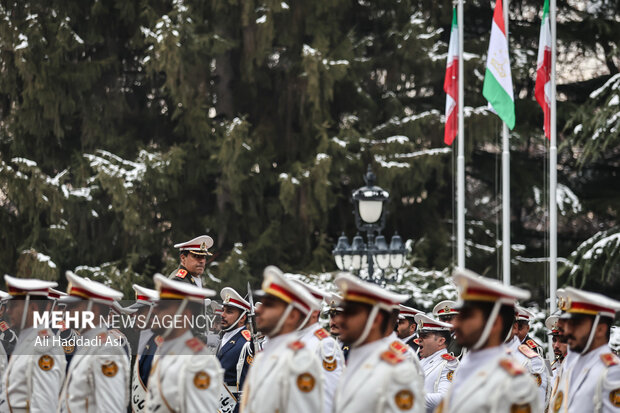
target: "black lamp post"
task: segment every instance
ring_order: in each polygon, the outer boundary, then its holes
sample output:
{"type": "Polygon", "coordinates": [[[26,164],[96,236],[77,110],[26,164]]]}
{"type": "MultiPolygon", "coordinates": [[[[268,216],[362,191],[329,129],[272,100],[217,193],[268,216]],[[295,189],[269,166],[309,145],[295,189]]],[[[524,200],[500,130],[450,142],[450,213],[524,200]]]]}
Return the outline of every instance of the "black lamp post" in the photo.
{"type": "Polygon", "coordinates": [[[389,193],[381,188],[375,185],[376,177],[369,166],[364,178],[366,185],[352,192],[352,197],[356,226],[359,232],[367,232],[367,244],[358,232],[350,245],[344,232],[339,238],[333,253],[338,268],[345,271],[353,270],[360,274],[360,270],[367,265],[369,280],[375,282],[383,282],[383,274],[386,269],[391,268],[398,269],[402,267],[406,251],[400,235],[396,234],[392,237],[389,247],[385,238],[381,233],[384,228],[387,214],[384,210],[384,205],[389,199],[389,193]],[[381,271],[382,276],[378,279],[374,276],[375,259],[377,265],[381,271]]]}

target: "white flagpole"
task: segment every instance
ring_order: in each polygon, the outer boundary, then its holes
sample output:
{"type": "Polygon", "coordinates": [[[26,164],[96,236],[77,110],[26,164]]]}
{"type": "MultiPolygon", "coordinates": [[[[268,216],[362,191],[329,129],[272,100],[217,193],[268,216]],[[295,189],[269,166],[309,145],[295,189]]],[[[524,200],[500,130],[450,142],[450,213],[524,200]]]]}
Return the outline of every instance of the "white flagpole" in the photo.
{"type": "MultiPolygon", "coordinates": [[[[503,121],[502,128],[502,257],[503,283],[509,286],[511,282],[510,265],[510,175],[509,133],[507,125],[503,121]]],[[[504,21],[507,43],[509,36],[509,19],[508,15],[509,5],[509,0],[505,0],[503,5],[504,21]]]]}
{"type": "Polygon", "coordinates": [[[465,268],[465,168],[464,143],[464,119],[463,115],[464,109],[464,86],[463,49],[464,51],[463,36],[464,31],[463,22],[463,0],[458,0],[457,13],[458,41],[458,134],[457,175],[457,263],[459,267],[465,268]]]}
{"type": "Polygon", "coordinates": [[[550,12],[551,48],[551,61],[550,80],[551,86],[550,101],[550,150],[549,154],[550,158],[549,219],[550,255],[549,259],[550,287],[550,313],[556,312],[557,269],[557,207],[556,198],[557,176],[557,160],[556,101],[556,7],[556,0],[550,0],[550,12]]]}

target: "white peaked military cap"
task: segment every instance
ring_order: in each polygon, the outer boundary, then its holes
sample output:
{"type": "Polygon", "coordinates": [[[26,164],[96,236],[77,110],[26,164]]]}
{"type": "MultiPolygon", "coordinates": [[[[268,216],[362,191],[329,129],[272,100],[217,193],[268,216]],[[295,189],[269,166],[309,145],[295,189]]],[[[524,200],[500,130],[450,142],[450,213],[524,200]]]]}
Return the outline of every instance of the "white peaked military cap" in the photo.
{"type": "Polygon", "coordinates": [[[532,320],[536,317],[535,316],[532,312],[525,308],[519,305],[515,305],[515,319],[519,321],[528,321],[532,320]]]}
{"type": "Polygon", "coordinates": [[[226,287],[221,290],[220,295],[223,301],[223,306],[230,306],[238,308],[244,311],[250,311],[251,307],[250,303],[246,300],[238,293],[234,289],[229,287],[226,287]]]}
{"type": "Polygon", "coordinates": [[[131,306],[125,307],[122,306],[118,301],[114,301],[111,305],[111,310],[117,313],[117,314],[126,315],[130,315],[135,313],[138,309],[131,306]]]}
{"type": "Polygon", "coordinates": [[[66,277],[69,282],[67,290],[68,296],[60,298],[62,302],[68,302],[78,298],[85,299],[102,304],[113,305],[115,301],[123,298],[123,293],[113,289],[101,283],[89,279],[83,278],[67,270],[66,277]]]}
{"type": "Polygon", "coordinates": [[[322,290],[317,287],[304,282],[297,279],[289,278],[292,281],[308,291],[314,298],[320,301],[326,300],[327,301],[330,295],[330,294],[322,290]]]}
{"type": "Polygon", "coordinates": [[[58,286],[57,282],[34,279],[25,279],[13,277],[9,275],[5,275],[4,278],[7,286],[9,297],[24,296],[39,296],[48,297],[48,289],[58,286]]]}
{"type": "Polygon", "coordinates": [[[422,311],[418,310],[417,309],[400,304],[399,307],[399,314],[398,318],[401,319],[407,319],[407,318],[411,319],[415,318],[416,315],[422,313],[422,311]]]}
{"type": "Polygon", "coordinates": [[[342,294],[344,301],[350,301],[364,303],[390,311],[398,307],[403,302],[407,300],[408,296],[396,293],[383,289],[376,285],[362,280],[357,277],[350,274],[342,273],[335,280],[336,285],[342,294]]]}
{"type": "Polygon", "coordinates": [[[60,291],[50,287],[49,289],[48,287],[48,298],[52,300],[58,300],[62,297],[67,296],[67,293],[60,291]]]}
{"type": "Polygon", "coordinates": [[[153,289],[147,288],[133,283],[132,287],[135,293],[135,299],[137,304],[149,305],[150,306],[157,302],[159,299],[159,295],[157,291],[153,289]]]}
{"type": "Polygon", "coordinates": [[[565,288],[565,299],[561,308],[567,315],[576,314],[598,315],[606,317],[615,318],[615,313],[620,311],[620,302],[610,298],[601,294],[585,291],[570,287],[565,288]]]}
{"type": "Polygon", "coordinates": [[[432,313],[435,317],[440,317],[448,315],[455,315],[459,313],[458,309],[456,309],[457,303],[452,300],[443,300],[434,306],[432,313]]]}
{"type": "Polygon", "coordinates": [[[559,325],[558,320],[559,320],[559,316],[555,315],[550,315],[545,321],[545,327],[549,330],[549,334],[552,335],[560,335],[561,333],[559,329],[559,325]]]}
{"type": "Polygon", "coordinates": [[[261,295],[266,294],[274,296],[292,305],[306,315],[310,312],[320,309],[320,301],[316,299],[304,288],[300,285],[293,282],[290,279],[286,278],[280,269],[274,266],[269,266],[265,268],[263,275],[262,291],[261,295]]]}
{"type": "Polygon", "coordinates": [[[154,279],[155,285],[159,295],[159,300],[182,300],[186,299],[193,302],[203,304],[205,299],[217,295],[214,290],[199,287],[188,283],[176,281],[168,278],[160,274],[155,274],[154,279]]]}
{"type": "Polygon", "coordinates": [[[202,235],[190,240],[185,242],[179,243],[174,245],[174,248],[178,248],[182,251],[189,251],[194,254],[201,255],[213,255],[207,250],[212,247],[214,243],[213,239],[207,235],[202,235]]]}
{"type": "Polygon", "coordinates": [[[461,268],[456,268],[453,273],[452,277],[460,292],[459,301],[456,305],[461,305],[465,301],[484,301],[493,303],[499,301],[504,304],[514,306],[518,300],[526,300],[530,298],[530,292],[526,290],[512,286],[506,285],[496,280],[481,276],[469,270],[461,268]]]}
{"type": "Polygon", "coordinates": [[[339,294],[333,293],[329,293],[329,296],[325,299],[330,308],[334,310],[341,311],[343,310],[341,305],[343,298],[339,294]]]}
{"type": "Polygon", "coordinates": [[[433,319],[425,314],[421,313],[415,316],[415,320],[417,324],[417,330],[421,332],[444,331],[450,331],[453,327],[451,324],[433,319]]]}

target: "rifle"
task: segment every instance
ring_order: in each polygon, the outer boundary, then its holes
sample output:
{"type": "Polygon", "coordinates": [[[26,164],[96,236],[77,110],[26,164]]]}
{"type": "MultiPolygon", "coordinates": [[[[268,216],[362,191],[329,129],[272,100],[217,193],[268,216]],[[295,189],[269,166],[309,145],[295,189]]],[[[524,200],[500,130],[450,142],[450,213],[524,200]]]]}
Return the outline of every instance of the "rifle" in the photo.
{"type": "Polygon", "coordinates": [[[250,311],[248,314],[249,325],[249,329],[251,334],[252,344],[254,352],[254,356],[256,356],[259,350],[257,333],[254,304],[253,295],[249,281],[247,285],[248,291],[248,297],[250,305],[250,311]]]}

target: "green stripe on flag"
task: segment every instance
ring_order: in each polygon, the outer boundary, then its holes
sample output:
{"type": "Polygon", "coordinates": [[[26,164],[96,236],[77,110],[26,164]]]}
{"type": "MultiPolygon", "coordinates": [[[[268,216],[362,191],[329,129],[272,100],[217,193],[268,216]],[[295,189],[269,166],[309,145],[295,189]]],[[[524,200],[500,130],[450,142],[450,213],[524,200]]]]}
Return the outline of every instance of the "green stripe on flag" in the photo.
{"type": "Polygon", "coordinates": [[[489,102],[498,115],[507,125],[511,130],[515,127],[515,109],[514,102],[509,94],[504,89],[488,69],[485,74],[483,89],[483,95],[489,102]]]}

